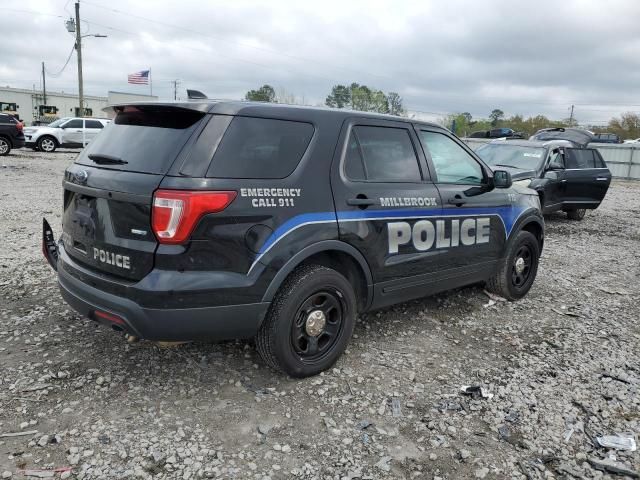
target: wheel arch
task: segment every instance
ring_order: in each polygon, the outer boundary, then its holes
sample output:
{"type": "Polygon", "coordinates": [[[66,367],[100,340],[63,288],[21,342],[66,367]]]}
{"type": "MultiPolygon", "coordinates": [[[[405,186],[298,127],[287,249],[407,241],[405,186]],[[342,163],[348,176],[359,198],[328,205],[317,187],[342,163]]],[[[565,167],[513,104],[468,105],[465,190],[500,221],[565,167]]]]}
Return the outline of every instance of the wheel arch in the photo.
{"type": "Polygon", "coordinates": [[[1,138],[7,141],[11,149],[12,147],[13,149],[13,143],[11,139],[8,135],[2,134],[0,134],[0,138],[1,138]]]}
{"type": "Polygon", "coordinates": [[[514,230],[515,232],[522,231],[527,231],[533,234],[538,240],[540,248],[541,253],[543,248],[544,242],[544,221],[536,215],[529,215],[522,220],[515,226],[514,230]]]}
{"type": "Polygon", "coordinates": [[[261,301],[268,302],[272,301],[280,287],[289,275],[298,267],[304,264],[315,264],[322,265],[335,270],[345,276],[354,287],[358,303],[359,311],[364,311],[371,305],[373,298],[373,281],[371,271],[363,255],[354,247],[344,242],[337,240],[325,240],[306,247],[291,258],[278,272],[271,282],[261,301]]]}

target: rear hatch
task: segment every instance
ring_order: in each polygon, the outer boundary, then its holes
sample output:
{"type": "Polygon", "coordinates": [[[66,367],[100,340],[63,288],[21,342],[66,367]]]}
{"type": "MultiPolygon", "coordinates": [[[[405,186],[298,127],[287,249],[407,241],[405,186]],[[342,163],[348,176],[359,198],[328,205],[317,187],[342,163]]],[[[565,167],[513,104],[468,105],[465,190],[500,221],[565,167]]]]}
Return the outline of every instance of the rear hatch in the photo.
{"type": "Polygon", "coordinates": [[[115,118],[89,145],[66,171],[64,182],[63,244],[68,255],[87,268],[131,280],[140,280],[152,269],[157,242],[151,227],[151,212],[153,193],[176,160],[187,154],[187,147],[202,129],[207,120],[206,105],[149,105],[114,106],[115,118]]]}

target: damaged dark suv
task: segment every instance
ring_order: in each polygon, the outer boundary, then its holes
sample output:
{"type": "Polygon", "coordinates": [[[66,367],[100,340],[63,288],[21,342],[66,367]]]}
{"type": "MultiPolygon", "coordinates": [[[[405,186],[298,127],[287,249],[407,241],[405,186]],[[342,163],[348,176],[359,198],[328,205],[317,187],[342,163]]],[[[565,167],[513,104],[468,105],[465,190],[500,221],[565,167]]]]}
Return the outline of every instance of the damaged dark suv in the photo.
{"type": "Polygon", "coordinates": [[[199,103],[137,104],[112,107],[115,118],[65,172],[62,235],[59,241],[44,220],[43,253],[57,272],[62,295],[73,308],[89,318],[139,338],[170,341],[252,338],[265,362],[293,376],[309,376],[330,367],[346,348],[358,313],[469,284],[485,282],[489,288],[512,301],[526,295],[534,281],[544,237],[544,225],[536,192],[512,184],[509,172],[489,169],[469,148],[440,126],[401,118],[359,112],[242,102],[204,102],[199,103]]]}

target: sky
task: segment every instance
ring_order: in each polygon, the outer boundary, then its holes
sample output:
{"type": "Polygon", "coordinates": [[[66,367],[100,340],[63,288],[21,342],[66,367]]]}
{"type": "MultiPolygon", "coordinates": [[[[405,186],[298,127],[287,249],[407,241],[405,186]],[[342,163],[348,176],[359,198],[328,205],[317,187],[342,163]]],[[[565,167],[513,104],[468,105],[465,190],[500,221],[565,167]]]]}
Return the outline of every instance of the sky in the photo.
{"type": "MultiPolygon", "coordinates": [[[[476,118],[485,118],[496,107],[508,114],[545,115],[553,119],[568,118],[571,105],[580,124],[603,125],[613,116],[628,111],[640,112],[640,2],[633,0],[588,1],[401,0],[393,1],[320,1],[183,0],[172,2],[146,0],[80,0],[82,35],[105,34],[108,38],[83,38],[84,93],[105,96],[109,90],[148,93],[148,86],[127,85],[127,75],[150,67],[154,94],[165,100],[173,99],[173,80],[179,80],[178,97],[184,98],[186,87],[201,90],[211,98],[241,99],[248,90],[268,84],[306,104],[321,105],[333,85],[355,82],[402,96],[406,108],[426,118],[438,118],[450,113],[469,112],[476,118]]],[[[0,0],[0,16],[3,20],[3,39],[0,43],[0,86],[41,89],[41,61],[45,61],[47,90],[77,92],[77,67],[72,35],[66,31],[64,21],[74,14],[74,0],[0,0]]]]}

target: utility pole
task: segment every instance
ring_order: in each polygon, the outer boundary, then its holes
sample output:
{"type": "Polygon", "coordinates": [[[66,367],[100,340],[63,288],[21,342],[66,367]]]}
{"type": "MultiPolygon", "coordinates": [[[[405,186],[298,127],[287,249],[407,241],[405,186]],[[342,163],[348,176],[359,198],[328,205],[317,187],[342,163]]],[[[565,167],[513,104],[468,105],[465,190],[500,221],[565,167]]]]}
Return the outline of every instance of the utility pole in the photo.
{"type": "Polygon", "coordinates": [[[43,104],[45,105],[47,104],[46,87],[45,70],[45,66],[43,61],[42,63],[42,74],[43,94],[43,104]]]}
{"type": "Polygon", "coordinates": [[[571,105],[571,109],[569,121],[570,126],[574,125],[573,124],[573,123],[574,105],[571,105]]]}
{"type": "Polygon", "coordinates": [[[174,89],[174,100],[177,100],[177,90],[179,82],[179,81],[180,80],[176,79],[171,83],[173,83],[174,89]]]}
{"type": "Polygon", "coordinates": [[[79,116],[82,117],[84,116],[84,108],[83,85],[82,62],[82,54],[81,35],[80,28],[81,30],[80,17],[80,5],[79,1],[75,3],[76,31],[76,45],[78,68],[79,99],[79,116]]]}

